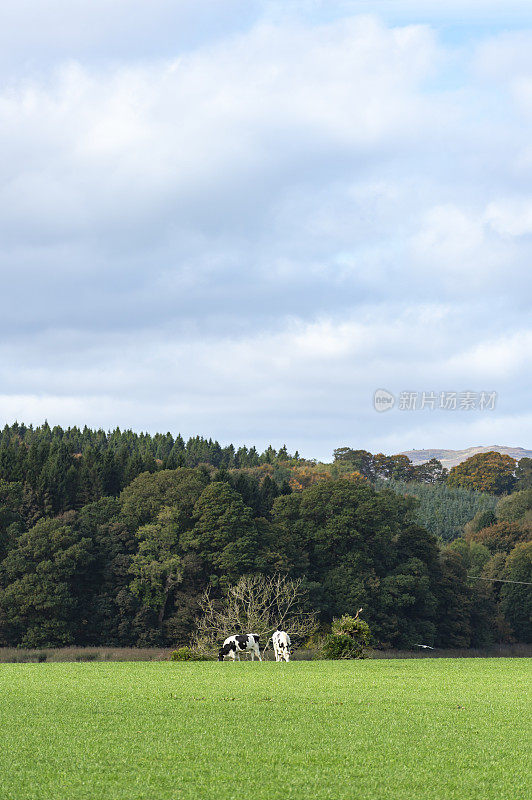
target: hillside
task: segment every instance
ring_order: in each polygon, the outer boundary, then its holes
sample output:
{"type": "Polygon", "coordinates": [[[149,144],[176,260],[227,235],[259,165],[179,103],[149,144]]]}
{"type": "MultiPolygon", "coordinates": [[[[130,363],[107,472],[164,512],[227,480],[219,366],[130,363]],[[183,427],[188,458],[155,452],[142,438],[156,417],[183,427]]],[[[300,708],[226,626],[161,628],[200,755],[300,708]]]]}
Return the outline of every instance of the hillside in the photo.
{"type": "Polygon", "coordinates": [[[495,445],[490,446],[477,446],[468,448],[461,450],[439,449],[426,449],[406,451],[402,451],[401,455],[406,455],[415,466],[426,462],[434,458],[441,462],[443,467],[449,469],[457,465],[476,454],[492,451],[508,455],[517,460],[525,457],[532,458],[532,450],[528,450],[520,447],[510,447],[495,445]]]}

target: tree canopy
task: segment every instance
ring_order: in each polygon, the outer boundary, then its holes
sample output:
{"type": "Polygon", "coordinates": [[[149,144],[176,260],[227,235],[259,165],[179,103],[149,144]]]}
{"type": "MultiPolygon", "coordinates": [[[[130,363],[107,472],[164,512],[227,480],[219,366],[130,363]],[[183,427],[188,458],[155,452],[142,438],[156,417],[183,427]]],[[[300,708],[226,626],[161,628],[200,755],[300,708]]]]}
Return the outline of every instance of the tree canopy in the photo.
{"type": "Polygon", "coordinates": [[[267,580],[275,575],[298,584],[305,599],[305,613],[315,614],[322,629],[361,606],[378,646],[408,647],[416,643],[462,646],[530,636],[518,604],[528,602],[526,591],[502,591],[504,575],[527,575],[530,536],[530,488],[505,496],[476,491],[477,484],[501,493],[513,468],[506,458],[490,453],[461,470],[467,486],[451,486],[436,462],[413,474],[408,459],[341,447],[333,464],[317,464],[269,446],[261,455],[255,448],[222,447],[212,440],[141,434],[13,425],[0,433],[0,645],[188,645],[206,590],[214,604],[225,603],[229,589],[246,576],[267,580]]]}
{"type": "Polygon", "coordinates": [[[515,477],[516,461],[510,456],[493,451],[476,454],[451,469],[447,481],[450,486],[455,486],[469,488],[479,491],[500,495],[510,492],[515,484],[515,477]]]}

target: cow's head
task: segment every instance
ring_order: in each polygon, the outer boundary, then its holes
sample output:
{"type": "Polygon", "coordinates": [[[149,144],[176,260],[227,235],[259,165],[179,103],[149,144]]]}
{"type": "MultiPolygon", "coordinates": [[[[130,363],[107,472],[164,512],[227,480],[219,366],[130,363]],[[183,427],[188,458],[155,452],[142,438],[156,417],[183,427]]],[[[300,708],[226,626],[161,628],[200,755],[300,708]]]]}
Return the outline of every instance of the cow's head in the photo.
{"type": "Polygon", "coordinates": [[[234,641],[223,645],[220,649],[218,655],[218,660],[223,661],[225,656],[229,654],[232,650],[236,651],[236,645],[234,641]]]}
{"type": "Polygon", "coordinates": [[[229,653],[230,648],[226,645],[224,646],[223,646],[219,649],[218,658],[219,661],[223,661],[225,656],[229,653]]]}

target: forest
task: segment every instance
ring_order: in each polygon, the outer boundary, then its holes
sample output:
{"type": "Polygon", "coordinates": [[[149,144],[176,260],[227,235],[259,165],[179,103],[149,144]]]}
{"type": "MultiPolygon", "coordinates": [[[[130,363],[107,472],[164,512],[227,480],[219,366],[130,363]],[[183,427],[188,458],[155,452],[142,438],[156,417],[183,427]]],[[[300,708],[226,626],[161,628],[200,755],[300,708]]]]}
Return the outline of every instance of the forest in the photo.
{"type": "Polygon", "coordinates": [[[69,645],[170,646],[190,643],[201,597],[207,587],[219,599],[243,574],[281,575],[302,580],[306,606],[318,613],[323,631],[339,616],[362,607],[377,647],[410,647],[420,642],[437,647],[481,647],[497,642],[531,641],[532,466],[492,452],[473,457],[446,474],[439,462],[413,467],[405,456],[388,456],[340,447],[330,465],[309,461],[285,450],[225,447],[211,440],[136,433],[14,424],[0,433],[0,646],[40,647],[69,645]]]}

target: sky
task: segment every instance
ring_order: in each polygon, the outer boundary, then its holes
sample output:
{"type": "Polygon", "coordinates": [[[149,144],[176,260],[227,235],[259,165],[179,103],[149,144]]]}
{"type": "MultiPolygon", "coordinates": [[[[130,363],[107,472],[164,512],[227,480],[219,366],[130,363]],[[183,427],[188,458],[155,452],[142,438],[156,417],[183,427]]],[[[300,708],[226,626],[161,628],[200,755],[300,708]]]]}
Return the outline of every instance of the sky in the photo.
{"type": "Polygon", "coordinates": [[[532,281],[532,9],[527,1],[329,0],[172,0],[2,0],[0,22],[0,421],[158,431],[213,437],[224,443],[282,446],[310,458],[330,460],[333,448],[345,445],[380,452],[495,444],[532,448],[532,316],[530,312],[532,281]],[[375,411],[374,392],[390,391],[396,403],[386,411],[375,411]],[[438,407],[456,392],[456,409],[438,407]],[[481,399],[496,392],[496,401],[486,406],[481,399]]]}

